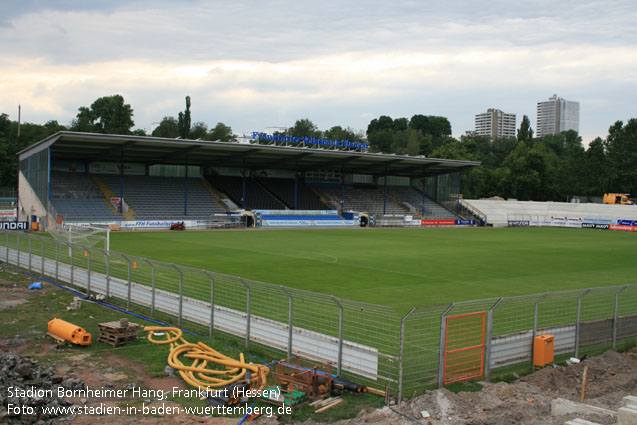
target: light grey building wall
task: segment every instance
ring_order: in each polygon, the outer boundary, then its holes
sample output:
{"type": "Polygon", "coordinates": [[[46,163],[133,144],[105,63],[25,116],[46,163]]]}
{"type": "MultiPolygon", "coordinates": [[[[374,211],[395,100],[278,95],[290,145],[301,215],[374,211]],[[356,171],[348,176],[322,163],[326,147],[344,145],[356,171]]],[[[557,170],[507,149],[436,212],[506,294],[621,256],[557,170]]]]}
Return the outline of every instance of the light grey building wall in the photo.
{"type": "Polygon", "coordinates": [[[554,94],[549,100],[537,103],[537,114],[536,137],[542,137],[549,134],[557,134],[564,131],[571,130],[579,131],[579,118],[580,106],[579,102],[565,100],[554,94]]]}

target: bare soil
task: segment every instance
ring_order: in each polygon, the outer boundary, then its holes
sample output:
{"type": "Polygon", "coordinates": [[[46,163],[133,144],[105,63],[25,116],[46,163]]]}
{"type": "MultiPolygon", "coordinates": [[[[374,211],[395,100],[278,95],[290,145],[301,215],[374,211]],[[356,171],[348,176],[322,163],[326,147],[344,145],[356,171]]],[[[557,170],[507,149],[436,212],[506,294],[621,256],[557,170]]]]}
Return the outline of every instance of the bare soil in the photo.
{"type": "MultiPolygon", "coordinates": [[[[392,410],[386,407],[372,412],[363,412],[354,420],[336,422],[341,425],[376,424],[393,424],[404,425],[418,423],[436,425],[504,425],[518,424],[531,425],[561,425],[569,420],[577,417],[602,424],[614,424],[615,420],[595,415],[569,415],[557,417],[551,417],[551,399],[560,398],[580,402],[583,370],[585,365],[589,367],[584,403],[616,411],[620,406],[621,398],[627,395],[637,395],[637,347],[623,354],[611,351],[599,356],[590,358],[577,365],[569,366],[547,367],[512,383],[484,383],[482,391],[454,393],[445,389],[428,392],[424,395],[403,403],[392,410]],[[426,411],[431,417],[423,418],[422,411],[426,411]]],[[[315,421],[305,421],[302,425],[314,425],[315,421]]]]}
{"type": "MultiPolygon", "coordinates": [[[[565,421],[577,417],[603,424],[610,424],[615,422],[605,417],[571,415],[559,417],[551,417],[550,401],[559,397],[579,402],[584,366],[588,366],[588,376],[584,403],[617,411],[622,397],[626,395],[637,395],[637,347],[625,353],[607,352],[600,356],[590,358],[577,365],[569,366],[547,367],[512,383],[483,383],[482,391],[454,393],[445,389],[428,392],[396,406],[361,412],[356,418],[337,422],[341,425],[383,424],[466,425],[562,425],[565,421]],[[424,410],[429,416],[423,418],[424,410]]],[[[98,353],[82,353],[63,357],[55,362],[56,373],[68,377],[80,378],[88,387],[122,388],[132,384],[148,389],[170,390],[174,387],[187,389],[181,378],[166,376],[151,376],[143,365],[119,354],[115,351],[105,351],[98,353]]],[[[213,424],[218,425],[237,424],[238,418],[208,418],[185,416],[79,416],[61,419],[57,423],[80,425],[106,422],[110,425],[139,424],[213,424]]],[[[38,358],[45,358],[50,354],[59,352],[54,344],[47,341],[36,343],[29,341],[28,335],[0,338],[0,350],[20,353],[27,350],[32,351],[37,346],[38,358]]],[[[0,286],[0,309],[15,308],[26,301],[28,290],[3,279],[0,286]]],[[[277,418],[257,418],[256,423],[270,425],[279,424],[277,418]]],[[[73,400],[79,403],[98,404],[104,400],[73,400]]],[[[310,419],[301,423],[305,425],[316,425],[316,421],[310,419]]]]}

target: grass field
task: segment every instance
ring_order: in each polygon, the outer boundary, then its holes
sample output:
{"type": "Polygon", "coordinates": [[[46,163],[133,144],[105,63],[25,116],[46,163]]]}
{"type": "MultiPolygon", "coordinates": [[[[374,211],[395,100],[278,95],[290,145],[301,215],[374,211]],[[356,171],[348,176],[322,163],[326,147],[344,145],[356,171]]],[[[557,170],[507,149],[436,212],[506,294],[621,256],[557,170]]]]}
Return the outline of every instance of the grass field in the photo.
{"type": "Polygon", "coordinates": [[[302,289],[329,294],[348,299],[392,306],[402,313],[414,306],[493,297],[520,295],[580,288],[637,283],[637,234],[594,230],[550,228],[488,228],[446,229],[395,229],[309,230],[181,232],[115,232],[111,234],[111,250],[302,289]]]}

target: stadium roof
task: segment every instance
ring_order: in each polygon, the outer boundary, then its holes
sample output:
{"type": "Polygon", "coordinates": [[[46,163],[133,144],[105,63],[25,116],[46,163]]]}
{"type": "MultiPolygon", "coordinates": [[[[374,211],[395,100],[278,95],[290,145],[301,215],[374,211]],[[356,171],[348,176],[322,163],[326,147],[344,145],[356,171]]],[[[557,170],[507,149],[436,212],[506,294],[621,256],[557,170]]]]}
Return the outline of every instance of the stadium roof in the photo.
{"type": "Polygon", "coordinates": [[[402,155],[373,153],[310,147],[265,145],[267,144],[174,139],[142,136],[68,132],[59,132],[21,151],[18,155],[21,160],[50,147],[51,159],[80,160],[89,162],[104,161],[116,161],[133,162],[149,164],[169,164],[234,167],[252,169],[281,169],[303,171],[326,169],[339,169],[348,173],[403,176],[431,176],[459,171],[480,165],[481,162],[442,159],[402,155]]]}

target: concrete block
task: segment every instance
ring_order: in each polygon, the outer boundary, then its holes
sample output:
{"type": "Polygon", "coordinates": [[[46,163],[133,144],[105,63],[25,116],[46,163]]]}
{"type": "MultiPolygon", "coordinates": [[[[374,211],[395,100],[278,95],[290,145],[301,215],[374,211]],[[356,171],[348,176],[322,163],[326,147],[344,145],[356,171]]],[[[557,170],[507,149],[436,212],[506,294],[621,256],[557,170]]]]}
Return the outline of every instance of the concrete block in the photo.
{"type": "Polygon", "coordinates": [[[551,401],[551,416],[561,416],[569,414],[596,415],[603,417],[608,417],[612,419],[616,419],[617,413],[611,410],[563,399],[558,398],[551,401]]]}
{"type": "Polygon", "coordinates": [[[579,418],[565,422],[565,424],[563,425],[601,425],[598,423],[589,421],[582,419],[579,418]]]}
{"type": "Polygon", "coordinates": [[[628,407],[622,407],[618,409],[618,425],[637,425],[637,409],[633,409],[628,407]]]}
{"type": "Polygon", "coordinates": [[[629,407],[635,409],[637,409],[637,397],[629,395],[622,398],[621,407],[629,407]]]}

